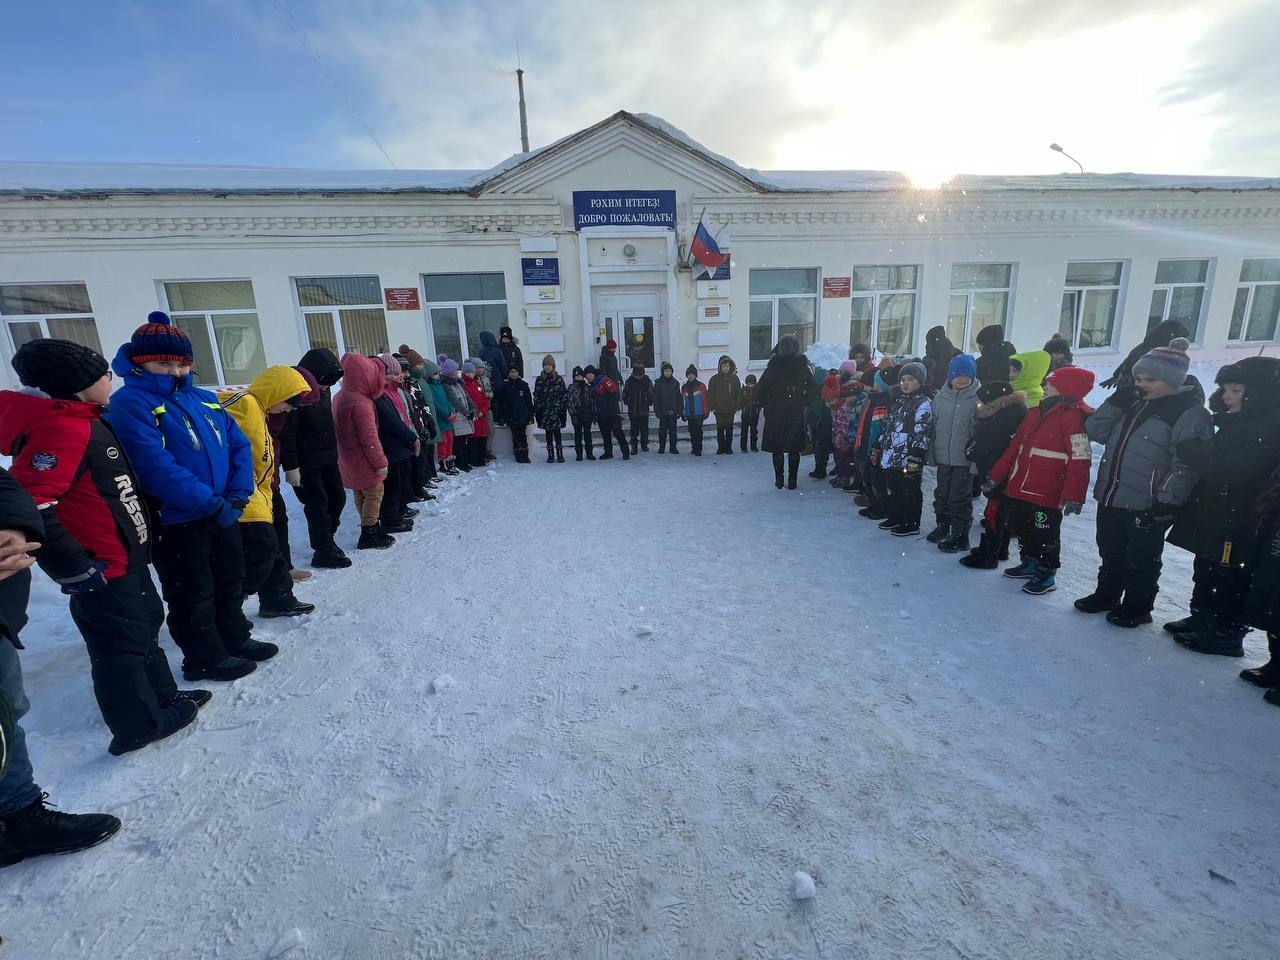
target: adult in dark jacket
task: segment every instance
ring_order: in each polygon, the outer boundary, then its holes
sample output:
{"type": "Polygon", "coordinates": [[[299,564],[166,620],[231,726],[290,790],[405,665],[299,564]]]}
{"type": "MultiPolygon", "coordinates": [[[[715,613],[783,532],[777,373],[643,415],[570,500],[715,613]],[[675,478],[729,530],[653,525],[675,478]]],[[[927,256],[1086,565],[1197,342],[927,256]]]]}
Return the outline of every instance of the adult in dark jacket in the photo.
{"type": "Polygon", "coordinates": [[[347,500],[338,465],[337,444],[332,408],[332,388],[341,380],[343,372],[336,354],[327,348],[314,348],[303,355],[297,366],[310,372],[321,389],[317,402],[299,408],[288,414],[282,436],[281,464],[296,496],[303,506],[313,555],[311,565],[320,568],[341,568],[350,566],[351,561],[336,544],[335,537],[347,500]]]}
{"type": "Polygon", "coordinates": [[[981,353],[976,362],[979,384],[984,383],[1009,380],[1009,360],[1017,351],[1013,344],[1005,339],[1003,325],[992,325],[982,329],[975,338],[981,353]]]}
{"type": "Polygon", "coordinates": [[[616,353],[617,349],[617,344],[615,340],[609,339],[602,348],[598,360],[598,369],[600,373],[612,379],[615,384],[621,384],[623,380],[616,353]]]}
{"type": "Polygon", "coordinates": [[[44,527],[34,502],[6,470],[0,468],[0,691],[11,711],[5,744],[0,749],[6,758],[0,776],[0,866],[6,866],[37,855],[72,852],[96,845],[114,835],[122,825],[116,817],[105,814],[66,814],[45,805],[43,792],[35,782],[23,728],[17,723],[29,709],[17,650],[21,648],[19,632],[26,623],[33,552],[39,547],[44,527]]]}
{"type": "Polygon", "coordinates": [[[926,337],[925,361],[929,374],[929,380],[927,385],[935,391],[940,390],[947,382],[948,367],[952,359],[963,352],[948,339],[945,327],[939,325],[927,330],[926,337]]]}
{"type": "Polygon", "coordinates": [[[1195,585],[1190,604],[1191,616],[1164,626],[1181,644],[1198,652],[1237,656],[1243,655],[1242,639],[1249,630],[1243,613],[1256,560],[1262,548],[1255,513],[1255,507],[1280,461],[1280,358],[1248,357],[1220,369],[1215,380],[1220,386],[1210,400],[1217,432],[1212,439],[1191,439],[1181,442],[1176,454],[1202,477],[1170,532],[1168,541],[1193,553],[1195,585]]]}
{"type": "Polygon", "coordinates": [[[524,375],[524,367],[523,354],[510,326],[502,326],[499,332],[498,345],[504,361],[496,367],[492,367],[490,372],[495,380],[505,377],[505,372],[513,366],[517,369],[522,379],[524,375]]]}
{"type": "Polygon", "coordinates": [[[530,463],[527,434],[528,425],[534,421],[536,412],[533,399],[527,383],[522,379],[519,370],[513,365],[507,370],[507,378],[495,390],[494,410],[495,424],[509,426],[512,434],[513,450],[516,463],[530,463]]]}
{"type": "Polygon", "coordinates": [[[1177,338],[1190,338],[1191,334],[1182,323],[1176,320],[1168,320],[1162,322],[1148,332],[1143,341],[1132,349],[1125,359],[1114,371],[1112,376],[1100,383],[1101,387],[1107,388],[1132,386],[1134,382],[1133,367],[1144,355],[1152,350],[1169,346],[1177,338]]]}
{"type": "MultiPolygon", "coordinates": [[[[490,331],[483,330],[479,332],[480,349],[478,357],[488,365],[491,377],[500,383],[508,361],[504,351],[499,345],[497,337],[490,331]]],[[[518,345],[514,352],[519,353],[518,345]]]]}
{"type": "Polygon", "coordinates": [[[642,449],[647,453],[649,448],[649,412],[652,404],[653,382],[648,376],[645,367],[640,364],[634,364],[631,376],[627,378],[622,390],[622,401],[628,412],[631,453],[636,454],[642,449]]]}
{"type": "MultiPolygon", "coordinates": [[[[980,490],[987,480],[989,472],[1004,455],[1027,413],[1026,394],[1016,390],[1006,381],[992,381],[979,387],[974,433],[966,447],[966,456],[974,465],[976,476],[975,489],[980,490]]],[[[997,528],[997,521],[1000,499],[998,494],[989,499],[981,523],[982,533],[979,544],[960,562],[975,569],[995,569],[999,561],[1007,558],[1009,535],[1007,527],[997,528]]]]}
{"type": "Polygon", "coordinates": [[[671,454],[678,454],[677,443],[677,423],[683,412],[683,403],[680,382],[674,378],[674,371],[671,363],[665,362],[661,365],[660,376],[653,386],[653,411],[659,422],[658,453],[666,453],[668,442],[671,454]]]}
{"type": "Polygon", "coordinates": [[[717,362],[718,371],[709,380],[707,386],[709,406],[716,419],[717,437],[717,454],[731,454],[733,437],[735,415],[738,410],[742,385],[737,373],[736,363],[727,355],[722,355],[717,362]]]}
{"type": "Polygon", "coordinates": [[[604,448],[604,452],[600,459],[613,459],[613,442],[615,438],[621,449],[622,460],[630,460],[629,447],[622,427],[620,393],[617,383],[610,377],[598,371],[592,366],[588,366],[584,372],[586,380],[590,386],[595,405],[596,416],[600,427],[604,448]]]}
{"type": "Polygon", "coordinates": [[[1265,700],[1280,707],[1280,467],[1269,478],[1255,508],[1255,538],[1259,546],[1252,561],[1254,568],[1251,588],[1244,610],[1244,622],[1267,633],[1270,660],[1260,667],[1243,670],[1240,675],[1242,679],[1268,689],[1265,700]]]}
{"type": "Polygon", "coordinates": [[[756,401],[765,413],[761,449],[774,455],[775,487],[783,488],[784,456],[786,460],[788,489],[795,489],[801,453],[805,446],[804,409],[820,394],[807,360],[801,352],[799,339],[787,334],[780,341],[757,385],[756,401]]]}

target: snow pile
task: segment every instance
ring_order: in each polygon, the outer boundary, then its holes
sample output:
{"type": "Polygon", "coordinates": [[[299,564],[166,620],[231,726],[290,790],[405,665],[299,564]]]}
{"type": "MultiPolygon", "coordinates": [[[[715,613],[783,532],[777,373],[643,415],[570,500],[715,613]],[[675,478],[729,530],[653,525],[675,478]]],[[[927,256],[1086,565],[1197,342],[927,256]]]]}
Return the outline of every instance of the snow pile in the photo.
{"type": "Polygon", "coordinates": [[[838,369],[841,363],[849,359],[849,345],[845,343],[833,342],[811,344],[805,351],[805,356],[812,364],[829,369],[838,369]]]}

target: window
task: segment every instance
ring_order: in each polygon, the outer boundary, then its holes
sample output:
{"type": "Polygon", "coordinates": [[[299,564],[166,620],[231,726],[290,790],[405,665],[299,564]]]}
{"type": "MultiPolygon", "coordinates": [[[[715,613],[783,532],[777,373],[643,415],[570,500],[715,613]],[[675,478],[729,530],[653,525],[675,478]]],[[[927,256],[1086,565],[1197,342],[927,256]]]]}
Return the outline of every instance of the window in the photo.
{"type": "MultiPolygon", "coordinates": [[[[435,352],[445,354],[460,361],[478,355],[480,347],[479,334],[487,330],[497,336],[500,327],[508,325],[508,316],[504,274],[498,273],[424,275],[423,279],[435,352]]],[[[501,376],[501,371],[494,371],[495,376],[501,376]]]]}
{"type": "Polygon", "coordinates": [[[919,266],[870,266],[854,267],[852,273],[852,288],[853,292],[850,343],[867,343],[883,354],[894,355],[910,353],[913,345],[919,275],[919,266]]]}
{"type": "Polygon", "coordinates": [[[1060,317],[1060,335],[1078,349],[1112,347],[1124,264],[1119,261],[1068,263],[1060,317]]]}
{"type": "Polygon", "coordinates": [[[1149,313],[1148,331],[1165,321],[1177,320],[1188,330],[1193,341],[1198,341],[1209,270],[1209,260],[1161,260],[1158,264],[1149,313]]]}
{"type": "Polygon", "coordinates": [[[768,360],[776,343],[784,336],[793,334],[800,342],[802,352],[812,345],[816,338],[818,269],[749,269],[749,361],[768,360]]]}
{"type": "Polygon", "coordinates": [[[70,340],[93,349],[101,354],[102,349],[86,286],[81,283],[0,285],[0,315],[4,320],[14,350],[33,339],[56,338],[70,340]]]}
{"type": "Polygon", "coordinates": [[[197,384],[210,386],[248,383],[267,366],[252,286],[249,280],[165,282],[164,288],[171,315],[175,324],[188,334],[192,342],[194,359],[193,376],[197,384]]]}
{"type": "Polygon", "coordinates": [[[294,282],[299,306],[302,312],[309,344],[313,348],[325,347],[340,355],[351,352],[370,356],[389,352],[389,343],[380,280],[377,276],[295,278],[294,282]]]}
{"type": "Polygon", "coordinates": [[[979,350],[974,337],[985,327],[995,325],[1006,326],[1008,316],[1014,264],[972,264],[954,264],[951,273],[951,291],[946,328],[949,340],[966,353],[975,353],[979,350]]]}
{"type": "Polygon", "coordinates": [[[1228,340],[1239,342],[1268,342],[1276,339],[1278,317],[1280,313],[1280,259],[1246,259],[1242,265],[1229,333],[1228,340]]]}

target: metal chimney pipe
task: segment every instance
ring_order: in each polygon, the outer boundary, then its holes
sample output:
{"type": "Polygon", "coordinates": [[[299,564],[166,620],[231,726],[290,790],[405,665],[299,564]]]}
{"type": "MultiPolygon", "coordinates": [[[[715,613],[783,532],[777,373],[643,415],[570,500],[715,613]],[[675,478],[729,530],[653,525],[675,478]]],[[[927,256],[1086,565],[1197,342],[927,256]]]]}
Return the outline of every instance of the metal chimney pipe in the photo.
{"type": "Polygon", "coordinates": [[[520,126],[521,148],[523,153],[528,153],[530,149],[528,133],[527,115],[523,81],[523,69],[517,69],[516,73],[519,93],[519,106],[520,126]]]}

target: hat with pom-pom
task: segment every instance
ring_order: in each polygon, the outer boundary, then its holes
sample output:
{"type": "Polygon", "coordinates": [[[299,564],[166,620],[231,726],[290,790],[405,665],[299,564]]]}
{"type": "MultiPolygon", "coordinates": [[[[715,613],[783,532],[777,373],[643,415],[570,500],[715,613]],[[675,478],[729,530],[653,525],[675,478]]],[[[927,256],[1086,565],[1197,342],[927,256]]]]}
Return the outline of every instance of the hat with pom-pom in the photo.
{"type": "Polygon", "coordinates": [[[1178,337],[1172,340],[1167,347],[1158,347],[1147,352],[1132,366],[1133,377],[1146,376],[1168,383],[1175,388],[1181,388],[1187,378],[1190,360],[1187,352],[1191,343],[1185,338],[1178,337]]]}
{"type": "Polygon", "coordinates": [[[127,354],[130,360],[136,363],[172,361],[189,364],[194,362],[192,343],[187,334],[175,325],[167,313],[157,310],[150,313],[145,324],[138,327],[131,336],[127,354]]]}

